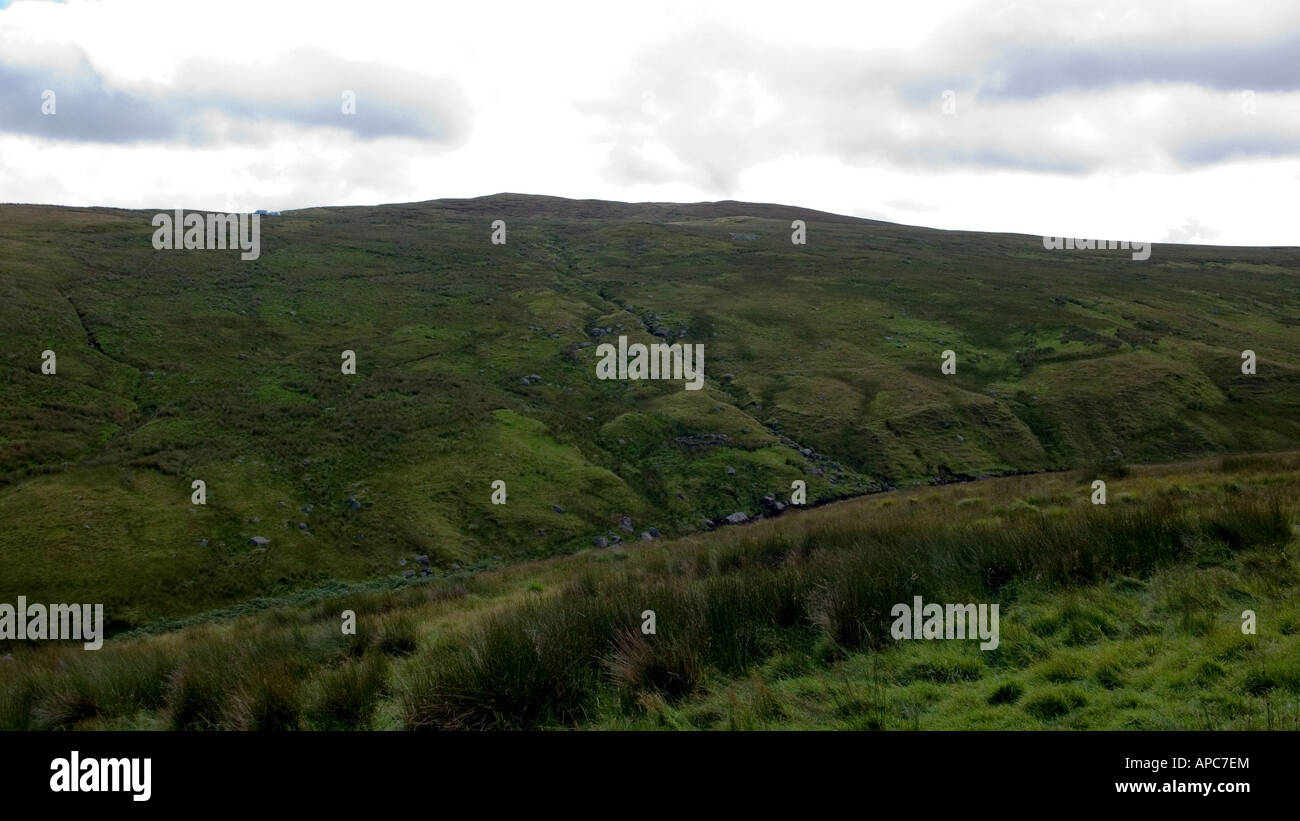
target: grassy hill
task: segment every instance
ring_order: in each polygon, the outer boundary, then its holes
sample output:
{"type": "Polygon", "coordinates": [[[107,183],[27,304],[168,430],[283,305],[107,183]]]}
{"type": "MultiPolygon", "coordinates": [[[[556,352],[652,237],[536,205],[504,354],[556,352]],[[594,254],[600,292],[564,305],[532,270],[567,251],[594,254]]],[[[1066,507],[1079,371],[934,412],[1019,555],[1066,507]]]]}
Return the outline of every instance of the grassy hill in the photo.
{"type": "Polygon", "coordinates": [[[1300,439],[1300,249],[1158,245],[1146,262],[1121,251],[1046,251],[1039,237],[935,231],[759,203],[626,204],[503,195],[390,206],[310,209],[262,219],[261,258],[244,262],[236,251],[154,251],[150,211],[0,206],[0,594],[42,601],[103,601],[115,632],[263,601],[285,601],[330,590],[391,586],[424,554],[440,578],[583,550],[599,537],[637,541],[652,528],[666,538],[688,535],[733,512],[763,513],[765,495],[788,501],[792,480],[807,481],[809,504],[891,488],[985,476],[1295,448],[1300,439]],[[617,335],[705,344],[705,389],[691,393],[678,382],[599,381],[594,376],[597,343],[617,335]],[[790,243],[792,219],[807,221],[807,245],[790,243]],[[343,350],[356,351],[357,375],[339,373],[343,350]],[[194,479],[207,482],[207,505],[189,502],[194,479]],[[957,374],[940,374],[940,353],[956,351],[957,374]],[[1241,351],[1258,355],[1258,374],[1241,374],[1241,351]],[[497,218],[509,226],[506,245],[489,242],[497,218]],[[507,504],[490,503],[494,480],[508,484],[507,504]],[[57,375],[39,370],[46,348],[57,353],[57,375]]]}

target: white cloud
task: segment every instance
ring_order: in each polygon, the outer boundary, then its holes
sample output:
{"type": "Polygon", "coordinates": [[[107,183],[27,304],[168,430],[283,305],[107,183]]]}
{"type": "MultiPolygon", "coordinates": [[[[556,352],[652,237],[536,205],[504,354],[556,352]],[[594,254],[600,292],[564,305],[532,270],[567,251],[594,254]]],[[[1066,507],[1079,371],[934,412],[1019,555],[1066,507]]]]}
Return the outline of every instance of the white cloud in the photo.
{"type": "Polygon", "coordinates": [[[627,200],[751,199],[961,229],[1251,244],[1296,244],[1295,227],[1286,216],[1300,169],[1300,86],[1284,33],[1300,31],[1300,10],[1290,4],[1153,2],[1014,4],[960,1],[919,6],[842,3],[458,4],[235,1],[203,7],[152,0],[74,3],[17,3],[0,12],[0,196],[9,201],[136,207],[287,208],[464,197],[507,191],[627,200]],[[41,118],[39,92],[59,90],[57,121],[41,118]],[[359,94],[355,119],[337,111],[343,89],[359,94]],[[939,108],[945,88],[957,92],[955,116],[939,108]]]}

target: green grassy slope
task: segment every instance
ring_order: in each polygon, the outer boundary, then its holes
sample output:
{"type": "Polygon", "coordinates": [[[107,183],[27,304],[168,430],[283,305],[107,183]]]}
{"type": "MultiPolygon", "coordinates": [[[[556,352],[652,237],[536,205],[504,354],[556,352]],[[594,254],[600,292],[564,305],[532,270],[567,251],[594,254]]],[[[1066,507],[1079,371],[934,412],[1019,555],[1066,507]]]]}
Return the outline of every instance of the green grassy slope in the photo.
{"type": "Polygon", "coordinates": [[[236,252],[154,252],[150,212],[18,206],[0,207],[0,591],[54,601],[101,601],[118,629],[338,582],[396,578],[400,559],[427,553],[439,574],[573,552],[602,536],[633,540],[650,528],[678,536],[735,511],[758,514],[767,493],[788,500],[791,480],[806,479],[810,502],[956,477],[1083,466],[1114,458],[1145,462],[1218,452],[1278,450],[1300,442],[1300,250],[1157,246],[1148,262],[1131,261],[1125,252],[1045,252],[1038,237],[934,231],[755,203],[625,204],[502,195],[370,208],[314,208],[262,220],[262,258],[243,263],[236,252]],[[650,342],[653,329],[705,347],[706,389],[687,393],[679,383],[597,381],[594,328],[650,342]],[[40,353],[48,347],[58,355],[58,375],[40,374],[40,353]],[[808,222],[808,245],[790,244],[790,220],[808,222]],[[495,218],[509,223],[505,247],[488,242],[495,218]],[[940,352],[957,351],[957,375],[940,375],[940,352]],[[189,504],[193,479],[207,482],[207,506],[189,504]],[[340,374],[340,352],[357,353],[358,375],[340,374]],[[1239,372],[1244,348],[1260,357],[1256,376],[1239,372]],[[507,482],[508,504],[490,504],[491,482],[507,482]],[[247,545],[255,534],[272,539],[264,552],[247,545]]]}
{"type": "Polygon", "coordinates": [[[1140,467],[1110,479],[1108,505],[1091,505],[1091,470],[880,493],[770,520],[648,545],[627,546],[401,583],[398,588],[327,591],[244,615],[211,617],[182,629],[111,640],[94,653],[67,642],[18,647],[0,662],[0,729],[439,729],[443,728],[842,729],[1300,729],[1300,570],[1295,549],[1300,528],[1300,452],[1140,467]],[[972,641],[893,641],[890,608],[916,595],[928,602],[995,602],[1001,609],[999,647],[981,652],[972,641]],[[344,635],[340,615],[355,612],[357,634],[344,635]],[[657,613],[653,636],[640,630],[647,608],[657,613]],[[1247,609],[1257,618],[1253,634],[1241,630],[1247,609]]]}

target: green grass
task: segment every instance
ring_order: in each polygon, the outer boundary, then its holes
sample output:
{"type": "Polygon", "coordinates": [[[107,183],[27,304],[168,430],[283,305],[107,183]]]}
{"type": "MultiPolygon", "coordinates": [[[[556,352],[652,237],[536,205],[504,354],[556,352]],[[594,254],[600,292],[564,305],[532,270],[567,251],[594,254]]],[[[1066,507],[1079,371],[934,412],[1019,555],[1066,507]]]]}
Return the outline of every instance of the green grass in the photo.
{"type": "Polygon", "coordinates": [[[17,646],[0,666],[0,728],[381,729],[635,728],[640,729],[1300,729],[1300,571],[1294,549],[1300,525],[1300,454],[1284,454],[1135,467],[1111,484],[1132,502],[1094,507],[1085,473],[1021,476],[874,495],[756,524],[637,547],[597,550],[379,590],[344,590],[108,643],[94,654],[63,645],[17,646]],[[965,641],[896,641],[890,637],[890,607],[915,595],[930,601],[997,602],[1001,607],[999,647],[986,652],[965,641]],[[1031,495],[1056,499],[1053,512],[1027,512],[1015,503],[1031,495]],[[357,634],[342,634],[340,613],[357,613],[357,634]],[[1258,634],[1241,633],[1244,610],[1257,613],[1258,634]],[[656,633],[640,632],[645,609],[656,611],[656,633]],[[987,505],[960,505],[975,489],[987,505]]]}
{"type": "Polygon", "coordinates": [[[0,207],[0,519],[0,575],[6,590],[44,599],[90,598],[106,603],[117,630],[145,627],[335,582],[354,584],[400,576],[399,559],[428,554],[438,570],[567,554],[615,534],[622,517],[677,537],[737,510],[757,515],[768,493],[787,500],[792,480],[807,481],[810,504],[949,478],[1080,467],[1112,458],[1146,462],[1300,447],[1300,294],[1296,250],[1160,246],[1145,264],[1116,255],[1047,252],[1034,237],[935,231],[758,204],[630,205],[503,195],[475,200],[297,211],[264,222],[262,258],[240,263],[237,254],[154,252],[149,212],[24,206],[0,207]],[[656,327],[706,345],[706,388],[697,394],[675,384],[594,380],[596,326],[649,343],[656,327]],[[491,246],[485,226],[497,217],[510,223],[509,245],[491,246]],[[809,245],[789,244],[791,215],[809,220],[809,245]],[[193,478],[209,483],[208,507],[194,510],[188,500],[193,478]],[[489,483],[499,477],[511,488],[507,506],[489,505],[489,483]],[[1243,377],[1238,354],[1247,347],[1259,354],[1259,374],[1243,377]],[[58,355],[58,375],[41,375],[39,355],[47,347],[58,355]],[[939,353],[958,352],[958,374],[940,375],[939,353]],[[344,349],[358,353],[357,376],[338,372],[344,349]],[[253,534],[272,538],[266,553],[246,546],[253,534]],[[733,230],[757,234],[754,241],[731,241],[733,230]]]}

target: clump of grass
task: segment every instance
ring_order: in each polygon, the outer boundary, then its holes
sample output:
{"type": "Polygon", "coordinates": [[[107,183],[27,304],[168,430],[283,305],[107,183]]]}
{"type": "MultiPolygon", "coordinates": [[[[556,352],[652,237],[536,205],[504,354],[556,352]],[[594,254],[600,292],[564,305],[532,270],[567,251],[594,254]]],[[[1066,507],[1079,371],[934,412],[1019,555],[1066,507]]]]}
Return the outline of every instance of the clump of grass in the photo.
{"type": "Polygon", "coordinates": [[[1051,721],[1064,716],[1086,704],[1087,700],[1079,691],[1064,687],[1055,687],[1031,693],[1025,700],[1021,708],[1028,714],[1042,721],[1051,721]]]}
{"type": "Polygon", "coordinates": [[[221,728],[225,709],[227,680],[230,671],[227,660],[216,646],[192,650],[173,672],[168,683],[165,712],[169,727],[176,730],[204,730],[221,728]]]}
{"type": "Polygon", "coordinates": [[[278,664],[246,671],[228,698],[221,728],[250,731],[282,731],[298,729],[302,706],[301,682],[286,666],[278,664]]]}
{"type": "Polygon", "coordinates": [[[900,677],[900,682],[905,684],[914,681],[927,681],[935,683],[946,683],[976,681],[983,676],[983,664],[978,658],[949,656],[921,662],[910,666],[900,677]]]}
{"type": "Polygon", "coordinates": [[[388,689],[388,663],[383,655],[372,655],[360,660],[348,659],[337,667],[324,669],[311,681],[305,701],[303,714],[315,729],[332,730],[366,729],[369,725],[378,701],[388,689]]]}
{"type": "Polygon", "coordinates": [[[1024,688],[1018,683],[1014,681],[1010,681],[999,685],[988,698],[987,703],[991,705],[1006,705],[1015,704],[1023,696],[1024,688]]]}
{"type": "Polygon", "coordinates": [[[689,694],[699,680],[702,671],[699,661],[690,649],[676,642],[656,641],[637,630],[624,630],[615,638],[613,651],[605,659],[605,666],[616,687],[626,695],[634,696],[644,691],[655,691],[671,701],[689,694]]]}
{"type": "Polygon", "coordinates": [[[385,656],[400,657],[409,655],[415,651],[418,645],[416,623],[409,613],[398,613],[381,616],[374,644],[385,656]]]}

